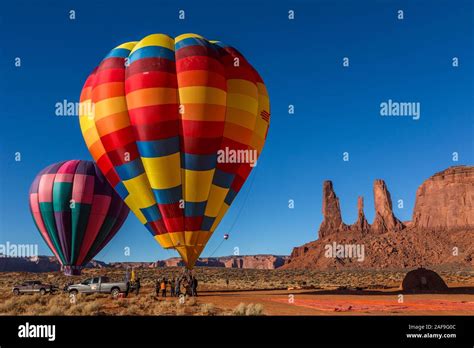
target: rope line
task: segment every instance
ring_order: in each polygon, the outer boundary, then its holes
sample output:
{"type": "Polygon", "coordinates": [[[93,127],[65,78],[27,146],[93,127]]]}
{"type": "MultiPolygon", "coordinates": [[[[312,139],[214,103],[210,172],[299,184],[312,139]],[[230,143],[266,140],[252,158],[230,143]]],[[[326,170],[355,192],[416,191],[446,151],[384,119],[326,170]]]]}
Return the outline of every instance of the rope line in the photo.
{"type": "MultiPolygon", "coordinates": [[[[255,168],[255,170],[253,170],[253,175],[251,179],[249,184],[249,188],[246,193],[242,204],[236,216],[233,221],[231,226],[228,232],[229,236],[237,222],[246,204],[246,202],[249,196],[255,180],[258,168],[255,168]]],[[[225,240],[226,239],[223,239],[214,250],[208,257],[212,257],[218,250],[222,245],[225,240]]]]}

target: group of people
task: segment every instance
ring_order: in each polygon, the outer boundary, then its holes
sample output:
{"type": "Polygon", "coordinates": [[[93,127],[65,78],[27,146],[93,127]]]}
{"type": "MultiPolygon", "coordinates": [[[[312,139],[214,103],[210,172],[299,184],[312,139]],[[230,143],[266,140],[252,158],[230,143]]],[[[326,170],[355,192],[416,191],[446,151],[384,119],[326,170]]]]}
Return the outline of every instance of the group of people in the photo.
{"type": "Polygon", "coordinates": [[[178,297],[182,294],[193,296],[197,296],[198,281],[195,276],[190,273],[185,273],[177,277],[173,276],[170,280],[164,277],[157,280],[155,286],[156,296],[167,297],[168,292],[171,297],[178,297]]]}

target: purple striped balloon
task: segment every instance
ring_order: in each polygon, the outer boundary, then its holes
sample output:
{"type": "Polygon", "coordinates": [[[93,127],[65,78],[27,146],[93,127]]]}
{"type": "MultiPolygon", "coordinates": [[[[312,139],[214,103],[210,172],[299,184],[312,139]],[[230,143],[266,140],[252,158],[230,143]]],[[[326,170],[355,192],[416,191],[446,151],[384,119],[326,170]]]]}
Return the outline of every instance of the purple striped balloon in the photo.
{"type": "Polygon", "coordinates": [[[80,274],[81,268],[87,264],[113,237],[119,230],[129,213],[129,208],[106,180],[93,161],[70,160],[50,165],[42,170],[35,178],[30,188],[29,197],[30,209],[35,223],[43,238],[61,264],[65,274],[80,274]]]}

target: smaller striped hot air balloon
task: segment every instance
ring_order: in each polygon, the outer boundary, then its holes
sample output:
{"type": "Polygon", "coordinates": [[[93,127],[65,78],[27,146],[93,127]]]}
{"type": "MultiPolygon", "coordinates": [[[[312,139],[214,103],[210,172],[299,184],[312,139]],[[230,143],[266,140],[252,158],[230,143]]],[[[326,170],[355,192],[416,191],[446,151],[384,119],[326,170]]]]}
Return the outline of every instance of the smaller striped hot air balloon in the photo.
{"type": "Polygon", "coordinates": [[[60,263],[65,275],[78,275],[83,267],[110,241],[120,228],[128,215],[129,209],[107,181],[94,163],[90,161],[70,160],[50,165],[42,170],[35,178],[30,188],[29,197],[30,209],[35,223],[43,238],[60,263]]]}

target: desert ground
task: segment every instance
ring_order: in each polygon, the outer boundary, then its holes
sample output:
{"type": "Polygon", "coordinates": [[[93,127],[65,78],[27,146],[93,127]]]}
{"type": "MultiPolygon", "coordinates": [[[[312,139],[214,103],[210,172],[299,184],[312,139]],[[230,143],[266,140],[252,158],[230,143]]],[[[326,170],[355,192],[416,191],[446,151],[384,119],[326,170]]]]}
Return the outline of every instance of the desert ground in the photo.
{"type": "Polygon", "coordinates": [[[67,277],[58,272],[38,273],[12,272],[0,274],[0,315],[474,315],[474,269],[452,270],[435,269],[450,287],[449,292],[413,294],[401,292],[400,285],[406,271],[359,271],[270,270],[236,269],[196,267],[194,273],[199,281],[199,296],[195,298],[187,297],[184,301],[170,297],[164,298],[155,296],[155,280],[164,276],[168,278],[179,275],[183,270],[178,267],[136,269],[137,276],[141,278],[142,287],[139,296],[133,293],[124,298],[113,298],[107,294],[78,295],[75,303],[71,303],[69,295],[61,291],[53,295],[27,295],[13,296],[12,285],[28,280],[39,280],[56,285],[62,289],[67,282],[77,282],[93,276],[105,275],[114,280],[123,280],[126,270],[109,268],[84,270],[81,276],[67,277]]]}

